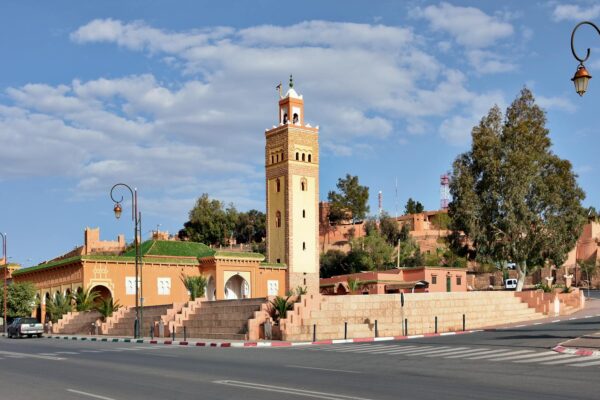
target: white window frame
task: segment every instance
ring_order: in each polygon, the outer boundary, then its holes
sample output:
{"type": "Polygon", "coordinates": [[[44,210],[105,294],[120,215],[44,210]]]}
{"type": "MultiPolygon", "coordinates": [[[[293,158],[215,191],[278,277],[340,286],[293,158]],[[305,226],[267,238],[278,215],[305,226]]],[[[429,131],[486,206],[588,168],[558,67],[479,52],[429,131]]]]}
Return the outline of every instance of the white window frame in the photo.
{"type": "MultiPolygon", "coordinates": [[[[129,276],[125,277],[125,283],[126,295],[136,295],[135,286],[136,277],[134,276],[129,276]]],[[[138,284],[138,290],[140,286],[140,283],[139,278],[137,282],[138,284]]]]}
{"type": "Polygon", "coordinates": [[[279,281],[277,280],[268,280],[267,282],[268,296],[277,296],[279,291],[279,281]]]}
{"type": "Polygon", "coordinates": [[[171,294],[171,278],[169,277],[158,277],[157,280],[157,289],[158,295],[162,295],[167,296],[171,294]]]}

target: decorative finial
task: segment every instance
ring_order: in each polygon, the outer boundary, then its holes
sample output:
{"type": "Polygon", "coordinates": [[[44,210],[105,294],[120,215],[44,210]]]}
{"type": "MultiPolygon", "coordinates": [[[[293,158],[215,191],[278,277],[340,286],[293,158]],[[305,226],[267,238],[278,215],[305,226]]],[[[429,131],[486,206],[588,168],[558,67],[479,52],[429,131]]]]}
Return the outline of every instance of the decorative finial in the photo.
{"type": "Polygon", "coordinates": [[[289,87],[292,88],[293,88],[294,84],[293,82],[293,78],[291,74],[290,73],[289,87]]]}
{"type": "Polygon", "coordinates": [[[277,89],[281,98],[282,96],[282,84],[281,81],[276,87],[276,91],[277,89]]]}

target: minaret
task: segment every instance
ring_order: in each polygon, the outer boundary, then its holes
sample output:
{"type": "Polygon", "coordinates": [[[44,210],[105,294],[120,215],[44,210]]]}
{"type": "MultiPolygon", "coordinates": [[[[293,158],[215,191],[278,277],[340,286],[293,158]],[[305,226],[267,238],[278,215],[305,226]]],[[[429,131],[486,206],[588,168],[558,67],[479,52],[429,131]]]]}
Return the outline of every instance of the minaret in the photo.
{"type": "Polygon", "coordinates": [[[285,292],[299,287],[305,287],[312,293],[318,293],[319,287],[318,216],[319,161],[318,140],[318,127],[312,127],[304,122],[304,105],[302,96],[295,91],[292,76],[290,76],[289,89],[283,96],[280,91],[278,126],[266,131],[265,163],[266,167],[267,253],[268,261],[272,263],[285,263],[287,268],[285,292]]]}

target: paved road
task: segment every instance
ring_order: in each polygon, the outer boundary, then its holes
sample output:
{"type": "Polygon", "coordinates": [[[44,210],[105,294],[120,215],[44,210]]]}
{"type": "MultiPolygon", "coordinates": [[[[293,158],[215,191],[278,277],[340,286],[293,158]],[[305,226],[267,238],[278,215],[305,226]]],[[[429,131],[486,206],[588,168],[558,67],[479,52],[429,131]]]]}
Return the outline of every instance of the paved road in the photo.
{"type": "Polygon", "coordinates": [[[549,348],[558,342],[587,332],[600,330],[600,318],[584,319],[490,332],[395,342],[380,342],[294,348],[191,348],[179,346],[87,342],[51,339],[0,340],[0,356],[3,367],[0,377],[0,399],[54,400],[87,399],[121,400],[140,399],[298,399],[307,398],[340,400],[421,398],[426,399],[596,399],[600,386],[600,359],[581,358],[549,352],[549,348]]]}

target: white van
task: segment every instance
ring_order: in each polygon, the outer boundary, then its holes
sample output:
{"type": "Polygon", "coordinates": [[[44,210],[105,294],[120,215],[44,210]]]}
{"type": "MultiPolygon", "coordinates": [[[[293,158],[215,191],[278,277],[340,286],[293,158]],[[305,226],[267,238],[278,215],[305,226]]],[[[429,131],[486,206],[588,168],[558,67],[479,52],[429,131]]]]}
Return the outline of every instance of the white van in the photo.
{"type": "Polygon", "coordinates": [[[517,287],[517,279],[511,278],[505,280],[505,289],[508,290],[515,290],[517,287]]]}

